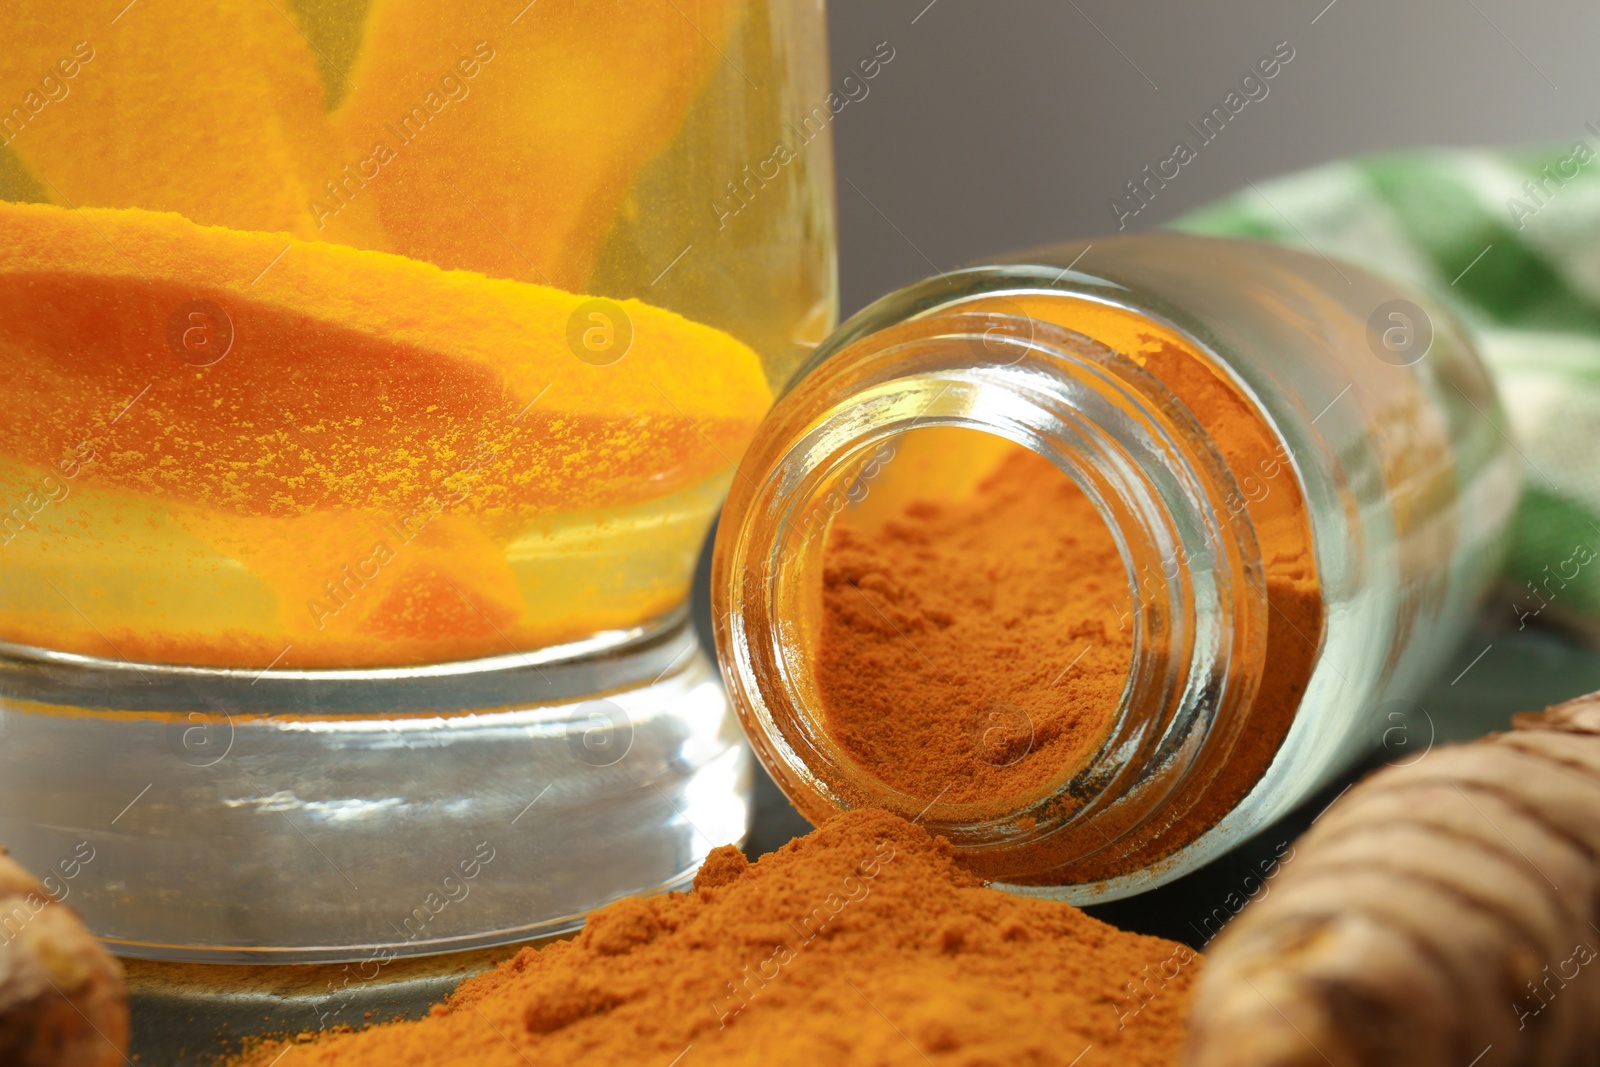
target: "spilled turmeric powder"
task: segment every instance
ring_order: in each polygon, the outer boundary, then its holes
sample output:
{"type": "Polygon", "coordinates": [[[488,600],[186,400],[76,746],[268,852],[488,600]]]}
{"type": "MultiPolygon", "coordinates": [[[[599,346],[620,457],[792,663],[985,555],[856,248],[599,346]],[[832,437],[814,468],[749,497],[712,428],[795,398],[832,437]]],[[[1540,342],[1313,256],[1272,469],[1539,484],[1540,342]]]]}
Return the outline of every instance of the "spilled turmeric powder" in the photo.
{"type": "MultiPolygon", "coordinates": [[[[323,1036],[294,1046],[290,1058],[301,1067],[400,1067],[469,1061],[481,1067],[525,1067],[529,1063],[752,1065],[1008,1063],[1157,1065],[1176,1062],[1200,957],[1183,945],[1117,930],[1066,904],[995,892],[955,864],[949,844],[886,812],[866,809],[844,814],[752,865],[731,845],[712,851],[689,893],[626,899],[596,912],[574,940],[523,950],[488,973],[468,980],[425,1018],[323,1036]]],[[[265,1067],[286,1051],[282,1042],[255,1048],[244,1064],[265,1067]]]]}
{"type": "MultiPolygon", "coordinates": [[[[823,583],[824,616],[817,666],[818,693],[833,738],[853,759],[893,787],[923,801],[980,802],[1046,794],[1085,762],[1111,729],[1128,673],[1134,635],[1118,602],[1126,593],[1126,577],[1116,543],[1088,497],[1046,459],[1017,445],[1010,448],[967,498],[914,501],[878,530],[841,517],[831,531],[823,583]]],[[[960,435],[941,444],[958,449],[972,431],[934,431],[960,435]]]]}

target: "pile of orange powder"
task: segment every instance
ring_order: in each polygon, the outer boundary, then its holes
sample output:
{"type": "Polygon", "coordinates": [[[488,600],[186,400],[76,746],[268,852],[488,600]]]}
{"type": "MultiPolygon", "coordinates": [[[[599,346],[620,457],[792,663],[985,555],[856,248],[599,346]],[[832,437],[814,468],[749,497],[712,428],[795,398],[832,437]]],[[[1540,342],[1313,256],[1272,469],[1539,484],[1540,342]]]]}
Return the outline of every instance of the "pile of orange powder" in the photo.
{"type": "MultiPolygon", "coordinates": [[[[426,1017],[324,1036],[290,1050],[283,1067],[415,1067],[460,1064],[489,1067],[567,1064],[690,1067],[760,1064],[764,1067],[852,1062],[926,1067],[931,1064],[1169,1064],[1176,1061],[1200,956],[1182,945],[1117,930],[1068,905],[990,890],[956,864],[948,843],[891,814],[864,809],[842,815],[752,865],[731,845],[712,852],[688,893],[625,899],[593,914],[574,940],[524,950],[489,973],[470,979],[426,1017]]],[[[262,1067],[286,1052],[283,1045],[266,1045],[247,1060],[262,1067]]]]}
{"type": "Polygon", "coordinates": [[[945,501],[914,499],[878,530],[841,518],[831,532],[823,583],[824,617],[816,680],[832,737],[848,755],[892,787],[924,801],[981,802],[1046,794],[1091,756],[1112,727],[1129,669],[1133,640],[1127,577],[1113,535],[1082,490],[1041,455],[1015,446],[968,495],[945,501]]]}

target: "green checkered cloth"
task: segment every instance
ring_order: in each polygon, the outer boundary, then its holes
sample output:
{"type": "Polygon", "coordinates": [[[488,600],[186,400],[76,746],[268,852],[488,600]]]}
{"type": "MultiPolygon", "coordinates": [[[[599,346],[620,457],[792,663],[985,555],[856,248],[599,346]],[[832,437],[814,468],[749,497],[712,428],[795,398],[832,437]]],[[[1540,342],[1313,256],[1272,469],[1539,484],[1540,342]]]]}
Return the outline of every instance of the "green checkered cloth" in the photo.
{"type": "Polygon", "coordinates": [[[1259,185],[1180,219],[1174,228],[1199,233],[1257,238],[1305,247],[1361,265],[1435,295],[1469,327],[1499,386],[1515,442],[1527,466],[1506,577],[1514,593],[1545,583],[1558,567],[1572,577],[1540,615],[1573,624],[1600,640],[1600,237],[1600,157],[1587,141],[1566,146],[1507,152],[1433,150],[1373,156],[1327,165],[1259,185]]]}

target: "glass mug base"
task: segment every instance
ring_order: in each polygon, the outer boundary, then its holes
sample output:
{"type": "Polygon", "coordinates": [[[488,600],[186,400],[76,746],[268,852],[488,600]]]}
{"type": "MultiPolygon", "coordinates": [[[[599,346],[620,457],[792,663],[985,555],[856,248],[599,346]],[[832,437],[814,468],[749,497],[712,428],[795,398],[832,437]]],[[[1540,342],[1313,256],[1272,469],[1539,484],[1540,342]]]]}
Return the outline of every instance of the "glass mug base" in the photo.
{"type": "Polygon", "coordinates": [[[268,671],[141,665],[0,644],[0,737],[8,768],[0,783],[0,838],[55,898],[76,907],[94,933],[120,955],[167,960],[282,963],[354,961],[376,969],[395,958],[526,940],[577,928],[587,912],[623,896],[685,887],[712,846],[742,840],[748,828],[751,764],[723,692],[681,611],[655,624],[556,647],[462,663],[366,670],[268,671]]]}

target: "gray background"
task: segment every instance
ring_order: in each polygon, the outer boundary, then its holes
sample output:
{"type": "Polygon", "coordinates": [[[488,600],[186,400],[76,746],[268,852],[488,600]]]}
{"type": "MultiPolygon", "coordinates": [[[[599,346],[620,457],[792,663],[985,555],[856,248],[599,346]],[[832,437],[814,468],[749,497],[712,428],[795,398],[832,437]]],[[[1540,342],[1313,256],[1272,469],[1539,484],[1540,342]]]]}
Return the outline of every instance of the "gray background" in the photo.
{"type": "Polygon", "coordinates": [[[1116,227],[1106,202],[1147,164],[1154,164],[1279,41],[1290,42],[1296,56],[1270,83],[1267,97],[1249,104],[1128,227],[1149,228],[1256,180],[1362,151],[1423,145],[1487,145],[1576,138],[1586,121],[1600,120],[1600,5],[1576,0],[1334,0],[1211,0],[1138,0],[834,0],[828,7],[835,83],[884,40],[896,56],[835,121],[843,310],[848,314],[884,292],[929,274],[1011,249],[1111,231],[1116,227]]]}

